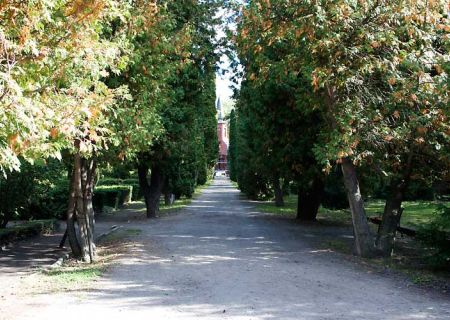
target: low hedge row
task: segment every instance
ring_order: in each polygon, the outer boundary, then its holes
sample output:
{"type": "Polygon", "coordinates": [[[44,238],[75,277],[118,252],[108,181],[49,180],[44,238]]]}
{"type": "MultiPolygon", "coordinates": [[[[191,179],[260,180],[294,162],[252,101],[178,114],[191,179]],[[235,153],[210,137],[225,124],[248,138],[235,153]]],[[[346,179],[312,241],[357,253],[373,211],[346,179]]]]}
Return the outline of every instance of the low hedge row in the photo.
{"type": "Polygon", "coordinates": [[[138,179],[132,178],[128,179],[108,178],[103,178],[99,180],[97,184],[97,188],[101,186],[132,186],[133,188],[131,200],[135,201],[141,199],[143,195],[141,193],[138,179]]]}
{"type": "Polygon", "coordinates": [[[26,238],[28,237],[46,233],[51,233],[59,228],[59,221],[56,219],[48,219],[44,220],[36,220],[30,221],[10,227],[4,229],[0,229],[0,245],[4,245],[11,242],[26,238]]]}
{"type": "Polygon", "coordinates": [[[134,189],[132,185],[101,185],[95,187],[93,198],[93,204],[95,212],[103,212],[104,207],[107,206],[111,207],[117,210],[119,208],[132,200],[133,190],[134,189]]]}

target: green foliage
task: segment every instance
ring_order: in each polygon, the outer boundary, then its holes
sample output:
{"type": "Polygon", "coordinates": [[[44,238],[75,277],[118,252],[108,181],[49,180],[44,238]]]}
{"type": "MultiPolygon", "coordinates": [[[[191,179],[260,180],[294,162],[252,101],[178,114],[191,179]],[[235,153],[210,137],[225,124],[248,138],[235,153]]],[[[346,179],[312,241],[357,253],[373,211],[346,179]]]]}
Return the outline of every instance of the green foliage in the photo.
{"type": "MultiPolygon", "coordinates": [[[[217,44],[215,38],[216,31],[214,26],[219,22],[215,15],[219,2],[210,0],[205,2],[177,1],[169,1],[165,10],[171,22],[165,31],[168,40],[164,50],[167,51],[164,56],[167,61],[161,61],[157,66],[166,68],[164,86],[158,94],[160,102],[154,105],[154,111],[161,129],[160,133],[153,144],[147,150],[142,149],[140,161],[146,161],[161,168],[165,177],[166,182],[165,191],[174,193],[179,197],[183,195],[190,197],[194,191],[195,186],[206,182],[208,173],[213,166],[217,156],[217,141],[215,111],[215,64],[218,58],[216,52],[217,44]]],[[[159,102],[154,98],[151,103],[159,102]]],[[[142,73],[140,68],[135,73],[142,73]]]]}
{"type": "Polygon", "coordinates": [[[2,200],[0,203],[0,225],[3,226],[11,219],[38,219],[61,218],[66,210],[68,198],[68,187],[67,170],[64,164],[55,160],[51,160],[44,164],[40,164],[32,165],[26,162],[22,164],[20,172],[13,172],[7,177],[0,177],[0,197],[2,200]]]}
{"type": "Polygon", "coordinates": [[[262,212],[267,213],[273,214],[284,217],[291,218],[295,218],[296,214],[297,206],[297,199],[296,195],[291,195],[293,196],[289,196],[285,197],[285,206],[281,207],[277,207],[273,202],[262,202],[257,204],[257,209],[262,212]]]}
{"type": "MultiPolygon", "coordinates": [[[[242,84],[237,96],[237,171],[237,180],[241,189],[252,196],[270,192],[267,187],[271,180],[279,178],[297,182],[299,189],[308,186],[313,179],[324,180],[323,174],[329,174],[343,161],[351,167],[353,181],[357,182],[360,176],[363,195],[377,194],[389,199],[395,196],[398,201],[420,197],[431,198],[430,187],[440,182],[449,180],[450,165],[449,94],[448,87],[449,49],[447,1],[436,1],[328,1],[250,0],[241,5],[236,30],[230,31],[236,51],[235,61],[242,63],[242,84]],[[358,175],[354,170],[358,166],[358,175]]],[[[342,189],[333,177],[328,177],[325,192],[325,205],[331,208],[345,208],[342,189]]],[[[365,222],[365,209],[352,206],[352,215],[361,218],[354,226],[367,239],[371,237],[370,230],[365,222]]],[[[369,252],[373,242],[371,238],[363,243],[369,252]]]]}
{"type": "Polygon", "coordinates": [[[238,168],[237,159],[238,149],[237,133],[238,135],[237,128],[237,124],[236,113],[234,109],[230,111],[229,122],[229,128],[230,132],[229,137],[228,162],[228,166],[230,173],[230,180],[237,182],[237,172],[238,168]]]}
{"type": "MultiPolygon", "coordinates": [[[[418,230],[419,235],[422,229],[429,230],[434,228],[439,225],[438,229],[447,228],[449,224],[445,217],[437,219],[440,215],[436,212],[443,210],[442,204],[437,202],[421,201],[406,201],[404,204],[404,211],[401,220],[400,225],[418,230]],[[442,221],[438,219],[443,219],[442,221]]],[[[276,207],[274,203],[270,202],[262,202],[257,205],[258,209],[264,212],[285,216],[291,218],[296,218],[297,199],[296,195],[292,195],[285,198],[285,207],[276,207]]],[[[319,209],[318,220],[340,225],[352,225],[351,216],[349,210],[331,209],[322,207],[319,209]]],[[[384,205],[384,200],[370,200],[365,203],[368,216],[375,217],[380,216],[383,211],[384,205]]],[[[450,208],[450,204],[444,204],[445,208],[450,208]]]]}
{"type": "Polygon", "coordinates": [[[134,200],[139,200],[142,196],[142,191],[141,193],[139,182],[137,178],[132,178],[124,179],[114,178],[104,177],[106,178],[102,178],[97,182],[95,190],[100,191],[104,190],[100,187],[107,186],[118,186],[123,187],[127,189],[132,188],[132,196],[131,200],[136,201],[134,200]]]}
{"type": "Polygon", "coordinates": [[[116,210],[127,202],[131,201],[133,193],[133,185],[99,185],[101,186],[96,186],[94,190],[93,201],[94,210],[99,213],[102,212],[105,206],[111,207],[116,210]]]}
{"type": "Polygon", "coordinates": [[[92,267],[81,267],[70,269],[54,269],[45,271],[45,275],[51,278],[58,283],[68,285],[72,284],[77,283],[89,282],[97,278],[102,274],[104,270],[104,266],[99,265],[92,267]]]}
{"type": "Polygon", "coordinates": [[[329,209],[348,209],[348,201],[346,192],[344,186],[342,182],[342,175],[340,170],[334,170],[326,177],[325,181],[324,196],[323,194],[322,207],[329,209]]]}
{"type": "Polygon", "coordinates": [[[45,165],[34,165],[31,169],[35,172],[34,187],[34,191],[31,198],[28,214],[22,217],[28,219],[44,219],[53,218],[62,219],[65,215],[67,208],[69,188],[68,173],[68,168],[64,163],[56,160],[48,160],[45,165]]]}
{"type": "Polygon", "coordinates": [[[127,97],[126,88],[121,87],[109,88],[104,84],[103,79],[120,71],[126,64],[127,58],[123,53],[128,51],[128,44],[123,33],[111,34],[104,33],[104,28],[114,21],[125,20],[128,14],[128,5],[119,1],[81,1],[40,0],[31,2],[25,1],[6,3],[0,13],[0,40],[2,49],[0,53],[0,117],[2,121],[2,128],[0,132],[0,171],[18,170],[20,165],[19,157],[23,157],[30,161],[40,158],[55,157],[60,158],[62,149],[76,150],[74,140],[79,142],[78,151],[86,155],[91,155],[107,148],[115,139],[110,123],[118,105],[116,102],[127,97]]]}
{"type": "Polygon", "coordinates": [[[22,169],[22,172],[14,172],[7,179],[0,176],[0,198],[2,199],[0,202],[0,226],[1,228],[5,227],[9,220],[13,218],[17,218],[27,210],[29,206],[30,199],[35,189],[33,172],[30,165],[28,165],[22,169]]]}
{"type": "Polygon", "coordinates": [[[431,258],[432,263],[438,267],[443,268],[448,268],[450,265],[450,206],[442,205],[435,210],[431,223],[421,226],[418,231],[417,237],[426,244],[436,249],[436,253],[431,258]]]}
{"type": "Polygon", "coordinates": [[[45,220],[37,220],[26,222],[13,226],[9,227],[5,229],[0,229],[0,245],[26,238],[31,236],[35,236],[44,233],[49,233],[58,229],[60,223],[55,219],[49,219],[45,220]]]}

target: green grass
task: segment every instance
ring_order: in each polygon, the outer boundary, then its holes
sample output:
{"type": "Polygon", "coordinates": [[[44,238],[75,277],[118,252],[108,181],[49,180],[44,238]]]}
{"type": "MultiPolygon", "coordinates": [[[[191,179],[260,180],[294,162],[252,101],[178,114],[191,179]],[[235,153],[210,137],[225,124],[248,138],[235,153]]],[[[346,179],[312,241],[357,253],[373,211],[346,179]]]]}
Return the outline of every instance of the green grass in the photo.
{"type": "MultiPolygon", "coordinates": [[[[405,201],[401,204],[404,209],[401,220],[401,225],[407,227],[417,228],[418,226],[428,224],[433,217],[434,216],[434,212],[438,205],[438,202],[430,201],[405,201]]],[[[368,216],[381,216],[384,208],[384,200],[372,200],[366,204],[366,208],[368,216]]]]}
{"type": "Polygon", "coordinates": [[[271,201],[261,202],[257,204],[257,209],[262,212],[269,213],[281,216],[288,217],[294,217],[296,216],[297,204],[297,197],[293,195],[289,195],[291,196],[285,197],[285,206],[281,207],[279,207],[275,206],[274,202],[271,201]]]}
{"type": "Polygon", "coordinates": [[[351,246],[349,246],[348,242],[342,239],[327,239],[322,242],[321,245],[324,249],[330,249],[334,251],[340,252],[342,253],[351,254],[352,250],[351,246]]]}
{"type": "Polygon", "coordinates": [[[91,281],[99,277],[104,271],[104,266],[100,265],[98,265],[91,267],[67,268],[61,268],[53,270],[46,271],[43,273],[52,279],[50,280],[65,284],[87,282],[91,281]]]}
{"type": "Polygon", "coordinates": [[[177,211],[185,207],[191,203],[192,202],[192,198],[188,198],[182,197],[182,198],[175,201],[172,205],[168,205],[164,204],[164,200],[160,205],[160,211],[159,209],[160,214],[166,214],[177,211]]]}
{"type": "Polygon", "coordinates": [[[191,198],[182,197],[182,198],[177,200],[171,205],[166,205],[163,200],[160,203],[160,210],[159,208],[160,215],[164,215],[178,211],[182,209],[191,203],[193,199],[199,195],[205,189],[212,183],[212,180],[208,180],[204,185],[197,186],[191,198]]]}
{"type": "Polygon", "coordinates": [[[120,228],[118,229],[113,231],[108,234],[101,239],[102,244],[103,243],[108,243],[116,241],[120,241],[124,239],[139,235],[142,233],[142,229],[128,228],[120,228]]]}
{"type": "MultiPolygon", "coordinates": [[[[407,227],[416,228],[421,225],[429,223],[433,217],[434,211],[438,206],[438,202],[428,201],[405,201],[402,205],[404,209],[401,221],[401,225],[407,227]]],[[[273,202],[262,202],[257,205],[258,210],[264,212],[282,216],[295,218],[296,214],[297,198],[295,195],[291,195],[285,198],[285,207],[276,207],[273,202]]],[[[318,219],[324,221],[339,224],[351,224],[351,216],[349,210],[331,210],[321,207],[319,210],[318,219]]],[[[384,200],[372,200],[366,203],[367,216],[381,216],[385,204],[384,200]]]]}

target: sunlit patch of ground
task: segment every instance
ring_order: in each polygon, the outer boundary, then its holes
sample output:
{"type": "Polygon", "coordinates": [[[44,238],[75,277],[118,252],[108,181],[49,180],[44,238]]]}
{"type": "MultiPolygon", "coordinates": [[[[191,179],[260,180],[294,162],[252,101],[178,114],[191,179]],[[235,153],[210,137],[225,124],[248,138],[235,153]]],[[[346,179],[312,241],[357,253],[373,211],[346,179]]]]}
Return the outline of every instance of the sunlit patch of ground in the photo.
{"type": "Polygon", "coordinates": [[[120,258],[130,251],[130,248],[136,245],[132,239],[141,233],[141,229],[124,228],[120,228],[104,237],[97,247],[97,260],[93,263],[84,263],[71,258],[67,260],[59,267],[42,269],[28,276],[24,276],[22,280],[20,293],[24,295],[30,294],[35,295],[62,292],[79,292],[92,290],[103,273],[110,267],[120,258]]]}

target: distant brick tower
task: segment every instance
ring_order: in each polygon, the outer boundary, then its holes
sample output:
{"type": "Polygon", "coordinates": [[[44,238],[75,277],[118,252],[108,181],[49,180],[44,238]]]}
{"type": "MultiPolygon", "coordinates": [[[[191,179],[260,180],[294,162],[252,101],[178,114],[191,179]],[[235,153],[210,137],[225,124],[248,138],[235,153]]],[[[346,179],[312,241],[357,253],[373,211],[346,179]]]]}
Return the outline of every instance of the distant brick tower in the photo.
{"type": "Polygon", "coordinates": [[[218,119],[217,131],[219,146],[219,157],[216,166],[216,170],[227,170],[228,168],[227,162],[227,158],[229,142],[229,135],[228,122],[224,120],[222,106],[221,101],[219,96],[216,102],[217,117],[218,119]]]}

